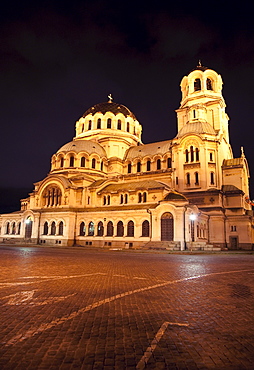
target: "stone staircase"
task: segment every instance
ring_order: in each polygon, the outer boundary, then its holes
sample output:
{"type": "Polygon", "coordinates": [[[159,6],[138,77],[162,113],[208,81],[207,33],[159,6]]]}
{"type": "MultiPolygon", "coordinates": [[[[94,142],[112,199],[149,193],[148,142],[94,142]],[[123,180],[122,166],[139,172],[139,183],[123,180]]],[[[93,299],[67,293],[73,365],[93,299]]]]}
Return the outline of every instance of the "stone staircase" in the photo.
{"type": "Polygon", "coordinates": [[[187,250],[192,251],[221,251],[221,248],[217,246],[213,246],[212,244],[207,244],[206,242],[202,242],[196,241],[198,242],[190,242],[186,243],[187,250]]]}
{"type": "Polygon", "coordinates": [[[150,241],[140,248],[142,249],[146,249],[159,250],[180,251],[181,249],[180,242],[172,241],[150,241]]]}

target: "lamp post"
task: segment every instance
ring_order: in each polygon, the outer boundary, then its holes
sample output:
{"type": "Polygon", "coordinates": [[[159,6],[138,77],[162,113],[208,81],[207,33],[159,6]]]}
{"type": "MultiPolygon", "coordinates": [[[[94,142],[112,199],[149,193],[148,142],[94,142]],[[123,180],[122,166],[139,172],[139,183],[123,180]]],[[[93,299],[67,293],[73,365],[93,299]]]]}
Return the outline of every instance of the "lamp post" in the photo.
{"type": "Polygon", "coordinates": [[[197,217],[195,213],[194,215],[193,213],[189,216],[191,223],[191,241],[194,242],[195,240],[195,234],[194,225],[194,221],[195,221],[197,217]]]}

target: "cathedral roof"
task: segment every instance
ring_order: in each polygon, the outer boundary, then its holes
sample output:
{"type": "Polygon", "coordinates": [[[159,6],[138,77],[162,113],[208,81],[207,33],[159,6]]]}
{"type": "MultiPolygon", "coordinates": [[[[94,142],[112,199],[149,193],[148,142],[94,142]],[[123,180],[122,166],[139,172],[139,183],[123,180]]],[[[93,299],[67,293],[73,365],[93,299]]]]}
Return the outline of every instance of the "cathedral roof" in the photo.
{"type": "Polygon", "coordinates": [[[216,133],[213,127],[207,122],[203,122],[197,121],[199,122],[193,122],[185,124],[178,133],[176,138],[180,138],[187,134],[192,134],[190,133],[197,134],[205,134],[216,135],[216,133]]]}
{"type": "Polygon", "coordinates": [[[225,159],[224,158],[223,163],[222,165],[228,167],[234,166],[238,166],[243,164],[243,158],[234,158],[230,159],[225,159]]]}
{"type": "Polygon", "coordinates": [[[120,104],[111,101],[105,102],[97,104],[93,106],[84,112],[83,117],[85,117],[90,114],[94,115],[95,113],[99,112],[103,114],[104,114],[107,112],[111,112],[116,115],[119,113],[121,113],[126,117],[130,116],[131,117],[135,120],[136,120],[136,118],[134,114],[125,106],[121,104],[120,104]]]}
{"type": "Polygon", "coordinates": [[[118,183],[110,184],[101,189],[99,193],[106,193],[110,192],[110,193],[114,192],[127,191],[149,190],[147,189],[160,189],[167,188],[167,186],[157,181],[153,180],[144,180],[142,181],[128,182],[122,183],[118,183]]]}
{"type": "Polygon", "coordinates": [[[57,152],[57,153],[64,152],[64,153],[69,152],[74,152],[78,153],[83,151],[88,153],[89,154],[96,153],[101,156],[106,156],[106,153],[103,147],[99,144],[95,142],[88,140],[74,140],[72,141],[67,143],[60,148],[57,152]]]}
{"type": "Polygon", "coordinates": [[[131,147],[128,151],[125,158],[130,160],[139,157],[144,157],[147,155],[163,154],[169,151],[171,144],[171,140],[166,140],[168,141],[164,141],[147,144],[140,145],[133,147],[131,147]]]}

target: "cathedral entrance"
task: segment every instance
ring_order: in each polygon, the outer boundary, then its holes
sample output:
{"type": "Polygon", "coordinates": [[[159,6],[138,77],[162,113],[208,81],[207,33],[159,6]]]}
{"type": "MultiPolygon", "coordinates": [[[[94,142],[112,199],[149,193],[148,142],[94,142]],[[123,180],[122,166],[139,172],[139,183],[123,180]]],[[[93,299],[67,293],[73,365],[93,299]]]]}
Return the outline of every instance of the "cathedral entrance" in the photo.
{"type": "Polygon", "coordinates": [[[232,250],[237,250],[238,248],[238,236],[230,236],[229,239],[229,249],[232,250]]]}
{"type": "Polygon", "coordinates": [[[25,238],[27,239],[31,238],[32,232],[33,221],[32,221],[31,217],[28,217],[25,222],[25,238]]]}
{"type": "Polygon", "coordinates": [[[167,212],[163,214],[161,218],[161,240],[164,241],[173,241],[174,239],[174,222],[173,215],[169,212],[167,212]]]}

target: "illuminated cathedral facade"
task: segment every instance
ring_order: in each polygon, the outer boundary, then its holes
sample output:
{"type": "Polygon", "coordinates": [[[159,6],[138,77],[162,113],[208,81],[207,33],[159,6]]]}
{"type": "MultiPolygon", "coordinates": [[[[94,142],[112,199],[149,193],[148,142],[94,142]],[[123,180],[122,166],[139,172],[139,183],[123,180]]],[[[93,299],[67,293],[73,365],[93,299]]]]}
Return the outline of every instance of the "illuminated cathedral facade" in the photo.
{"type": "Polygon", "coordinates": [[[76,134],[73,140],[64,145],[52,156],[50,172],[46,178],[34,184],[34,189],[27,199],[21,199],[21,210],[13,213],[0,215],[0,243],[25,243],[54,246],[88,246],[112,248],[158,248],[170,250],[187,250],[253,249],[253,225],[252,208],[249,200],[249,175],[248,164],[242,149],[240,158],[234,158],[229,139],[228,122],[222,90],[222,80],[220,75],[214,71],[203,66],[199,66],[181,80],[182,98],[179,109],[176,110],[178,126],[176,136],[172,139],[147,144],[143,144],[141,140],[142,127],[133,113],[126,106],[114,102],[110,96],[108,102],[97,104],[88,109],[76,123],[76,134]]]}

